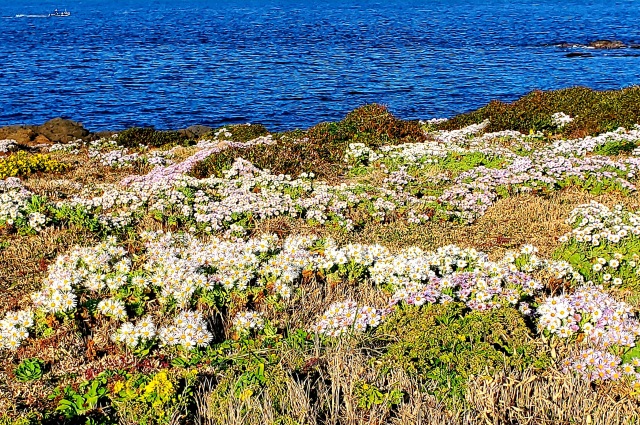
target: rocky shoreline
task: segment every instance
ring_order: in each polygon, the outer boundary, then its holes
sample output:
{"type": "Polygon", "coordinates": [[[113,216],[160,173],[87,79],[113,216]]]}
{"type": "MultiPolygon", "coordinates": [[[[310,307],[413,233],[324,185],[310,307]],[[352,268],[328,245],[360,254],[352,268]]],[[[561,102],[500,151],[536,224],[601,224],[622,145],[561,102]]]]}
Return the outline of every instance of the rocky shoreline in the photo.
{"type": "MultiPolygon", "coordinates": [[[[41,148],[45,148],[55,143],[66,143],[78,140],[88,141],[110,136],[118,132],[115,131],[108,131],[92,132],[85,128],[82,123],[67,119],[59,117],[50,120],[40,125],[13,125],[0,127],[0,140],[11,140],[15,141],[17,147],[22,149],[36,151],[41,148]]],[[[188,138],[198,138],[213,130],[212,127],[201,125],[196,125],[181,129],[175,131],[188,138]]]]}

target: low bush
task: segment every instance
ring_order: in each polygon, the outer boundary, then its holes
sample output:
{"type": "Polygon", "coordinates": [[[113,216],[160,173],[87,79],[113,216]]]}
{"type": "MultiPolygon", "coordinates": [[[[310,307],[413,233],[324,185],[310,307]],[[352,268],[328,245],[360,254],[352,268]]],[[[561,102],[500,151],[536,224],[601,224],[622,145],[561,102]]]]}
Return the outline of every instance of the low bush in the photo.
{"type": "Polygon", "coordinates": [[[487,105],[474,111],[458,115],[438,127],[447,130],[457,129],[489,119],[490,123],[484,131],[491,132],[509,130],[517,130],[524,133],[532,131],[553,132],[559,131],[568,137],[582,137],[613,130],[619,127],[631,128],[640,121],[640,110],[637,106],[640,101],[640,85],[619,90],[609,91],[597,91],[582,87],[577,87],[552,91],[534,91],[512,103],[493,101],[487,105]],[[559,112],[567,114],[574,120],[560,129],[555,125],[551,116],[559,112]]]}
{"type": "Polygon", "coordinates": [[[484,312],[470,311],[461,303],[452,302],[445,304],[431,304],[420,307],[407,307],[396,311],[376,331],[376,336],[389,341],[382,359],[387,369],[402,368],[411,376],[425,383],[426,389],[444,400],[450,401],[464,397],[466,381],[471,377],[494,372],[509,366],[521,370],[533,364],[543,366],[547,360],[533,340],[533,335],[524,320],[521,313],[509,306],[484,312]]]}
{"type": "MultiPolygon", "coordinates": [[[[241,157],[251,162],[259,168],[269,169],[276,174],[287,174],[296,176],[302,173],[313,172],[321,178],[334,178],[345,172],[347,166],[344,162],[344,153],[349,143],[363,143],[371,147],[378,147],[382,145],[424,141],[425,135],[418,121],[404,121],[393,116],[384,106],[372,104],[358,108],[347,115],[342,121],[330,123],[322,123],[304,131],[297,130],[273,135],[278,142],[272,145],[257,145],[246,148],[231,148],[212,156],[198,164],[193,171],[194,176],[201,178],[213,175],[220,176],[224,170],[228,169],[237,157],[241,157]]],[[[235,141],[236,134],[232,133],[235,141]]]]}
{"type": "Polygon", "coordinates": [[[134,127],[125,130],[119,133],[116,140],[117,140],[118,145],[129,148],[139,147],[141,145],[146,145],[152,147],[158,147],[168,145],[189,145],[189,138],[186,136],[176,131],[158,131],[151,127],[134,127]]]}
{"type": "Polygon", "coordinates": [[[256,138],[268,135],[269,133],[266,127],[261,124],[239,124],[235,125],[230,125],[221,127],[206,134],[201,139],[215,139],[230,140],[236,142],[247,142],[256,138]]]}

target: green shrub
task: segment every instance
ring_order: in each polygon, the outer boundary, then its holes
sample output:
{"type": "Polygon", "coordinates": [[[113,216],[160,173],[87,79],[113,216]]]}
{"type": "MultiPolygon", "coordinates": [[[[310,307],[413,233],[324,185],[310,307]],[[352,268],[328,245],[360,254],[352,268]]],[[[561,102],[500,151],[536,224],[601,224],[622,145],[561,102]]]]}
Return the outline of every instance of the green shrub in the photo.
{"type": "Polygon", "coordinates": [[[470,311],[464,304],[451,302],[446,304],[431,304],[420,307],[399,308],[375,331],[378,337],[388,341],[382,359],[387,368],[402,368],[410,375],[418,378],[426,384],[426,389],[433,392],[440,398],[447,400],[463,398],[466,381],[472,377],[493,372],[506,367],[521,369],[533,364],[541,366],[548,360],[539,351],[521,314],[515,308],[505,307],[485,312],[470,311]]]}
{"type": "Polygon", "coordinates": [[[219,128],[208,133],[203,136],[203,139],[210,139],[217,138],[223,140],[231,140],[235,142],[247,142],[256,138],[268,135],[269,133],[266,127],[261,124],[239,124],[237,125],[230,125],[219,128]],[[230,136],[224,136],[218,133],[222,131],[224,133],[230,133],[230,136]]]}
{"type": "Polygon", "coordinates": [[[638,144],[631,141],[625,140],[614,140],[606,143],[606,144],[596,147],[594,151],[595,154],[604,155],[612,155],[610,156],[618,155],[624,153],[628,153],[632,152],[635,148],[639,146],[638,144]]]}
{"type": "Polygon", "coordinates": [[[158,147],[168,145],[174,146],[179,145],[187,145],[191,144],[188,137],[176,131],[158,131],[151,127],[134,127],[125,130],[119,133],[116,139],[119,146],[134,148],[144,145],[152,147],[158,147]]]}
{"type": "Polygon", "coordinates": [[[554,253],[554,258],[567,261],[587,280],[608,288],[613,287],[633,289],[635,293],[640,287],[640,238],[634,237],[629,237],[616,244],[604,242],[595,247],[590,244],[579,243],[573,239],[559,246],[554,253]]]}
{"type": "Polygon", "coordinates": [[[345,151],[349,143],[359,142],[371,147],[377,147],[387,144],[425,141],[424,132],[417,121],[405,121],[395,118],[384,106],[372,104],[357,109],[348,114],[342,121],[330,123],[321,123],[305,131],[298,130],[274,135],[278,142],[273,145],[258,145],[243,149],[231,148],[210,157],[196,165],[192,173],[197,177],[220,176],[224,170],[228,169],[238,156],[254,163],[258,168],[269,169],[276,174],[287,174],[296,176],[302,173],[313,172],[321,178],[334,178],[346,172],[346,165],[343,160],[345,151]]]}
{"type": "Polygon", "coordinates": [[[596,91],[582,87],[577,87],[552,91],[534,91],[512,103],[493,101],[487,105],[474,111],[458,115],[438,127],[447,130],[456,129],[489,119],[490,123],[486,130],[488,132],[508,130],[517,130],[524,133],[531,131],[556,132],[560,130],[552,123],[551,115],[557,112],[562,112],[571,116],[575,120],[561,129],[562,134],[568,137],[583,137],[613,130],[619,127],[631,128],[640,121],[640,85],[613,91],[596,91]]]}
{"type": "Polygon", "coordinates": [[[40,379],[43,375],[43,369],[44,365],[42,361],[36,358],[32,359],[24,359],[18,366],[15,371],[16,379],[22,382],[26,382],[40,379]]]}

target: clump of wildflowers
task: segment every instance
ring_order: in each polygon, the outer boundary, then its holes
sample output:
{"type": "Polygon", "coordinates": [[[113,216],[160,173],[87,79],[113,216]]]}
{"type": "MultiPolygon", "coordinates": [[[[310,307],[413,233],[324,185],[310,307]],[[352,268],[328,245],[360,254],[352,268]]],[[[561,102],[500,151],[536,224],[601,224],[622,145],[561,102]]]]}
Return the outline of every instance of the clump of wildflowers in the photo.
{"type": "Polygon", "coordinates": [[[577,355],[568,358],[563,361],[562,366],[565,373],[573,372],[589,381],[615,381],[620,380],[623,376],[620,366],[621,361],[620,357],[605,351],[590,348],[585,350],[580,351],[577,355]]]}
{"type": "Polygon", "coordinates": [[[2,139],[4,140],[0,140],[0,153],[4,153],[13,152],[17,147],[17,142],[16,140],[8,139],[2,139]]]}
{"type": "Polygon", "coordinates": [[[149,315],[143,318],[136,324],[129,322],[125,322],[112,337],[112,341],[124,344],[130,348],[135,348],[140,344],[150,342],[156,337],[156,326],[153,320],[149,315]]]}
{"type": "Polygon", "coordinates": [[[49,152],[63,152],[73,154],[80,154],[80,149],[83,144],[83,140],[75,140],[77,141],[66,143],[58,143],[54,144],[49,147],[49,152]]]}
{"type": "Polygon", "coordinates": [[[206,323],[203,316],[200,312],[192,311],[181,311],[174,320],[172,325],[161,328],[158,334],[160,339],[161,346],[180,346],[186,349],[192,349],[196,347],[203,347],[209,345],[213,337],[211,333],[208,331],[206,323]]]}
{"type": "Polygon", "coordinates": [[[10,177],[0,181],[0,226],[7,225],[12,225],[29,220],[28,204],[34,194],[26,189],[18,178],[14,177],[10,177]]]}
{"type": "Polygon", "coordinates": [[[543,332],[563,338],[569,338],[580,333],[584,334],[587,342],[595,347],[605,348],[615,346],[634,347],[636,339],[640,333],[640,323],[633,313],[631,306],[616,300],[610,295],[602,291],[600,287],[591,286],[579,287],[573,294],[547,298],[536,310],[539,316],[538,327],[543,332]]]}
{"type": "Polygon", "coordinates": [[[567,124],[573,121],[574,119],[568,115],[562,112],[557,112],[551,115],[552,124],[559,128],[562,128],[567,124]]]}
{"type": "Polygon", "coordinates": [[[576,242],[587,243],[594,246],[598,246],[602,243],[616,244],[625,239],[640,236],[640,214],[625,210],[623,205],[618,204],[612,210],[602,204],[593,201],[588,204],[581,205],[572,210],[566,222],[574,227],[572,231],[561,238],[559,242],[567,242],[573,238],[576,242]]]}
{"type": "Polygon", "coordinates": [[[127,315],[124,303],[120,300],[111,298],[107,298],[100,301],[97,306],[97,309],[101,314],[121,320],[126,319],[127,315]]]}
{"type": "Polygon", "coordinates": [[[367,165],[374,162],[381,157],[372,149],[367,146],[363,143],[350,143],[345,153],[344,158],[344,162],[350,164],[351,166],[358,165],[367,165]]]}
{"type": "Polygon", "coordinates": [[[247,334],[253,331],[258,331],[264,328],[264,319],[262,313],[249,311],[246,311],[237,313],[232,322],[234,328],[238,333],[243,334],[247,334]]]}
{"type": "Polygon", "coordinates": [[[351,331],[356,332],[361,332],[377,327],[383,319],[384,312],[373,307],[367,306],[360,307],[353,301],[346,301],[332,304],[326,312],[322,315],[320,319],[312,328],[313,332],[333,337],[337,337],[351,331]]]}
{"type": "Polygon", "coordinates": [[[638,248],[640,244],[640,214],[625,210],[622,205],[617,205],[612,209],[595,202],[589,204],[581,205],[572,211],[567,221],[575,229],[558,239],[562,244],[558,249],[557,253],[573,263],[587,279],[601,285],[618,287],[622,285],[633,286],[640,281],[640,252],[638,248]]]}
{"type": "Polygon", "coordinates": [[[7,349],[14,350],[18,348],[23,341],[29,337],[28,329],[32,328],[34,324],[33,313],[29,310],[21,310],[19,311],[6,313],[4,319],[0,320],[0,349],[7,349]]]}

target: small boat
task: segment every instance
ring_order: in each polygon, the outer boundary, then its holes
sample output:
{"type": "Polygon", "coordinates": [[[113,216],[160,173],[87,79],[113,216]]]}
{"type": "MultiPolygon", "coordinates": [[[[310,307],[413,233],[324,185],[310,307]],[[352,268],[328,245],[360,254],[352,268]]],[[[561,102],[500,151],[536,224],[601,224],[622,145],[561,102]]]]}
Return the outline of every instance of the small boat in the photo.
{"type": "Polygon", "coordinates": [[[67,17],[71,15],[72,14],[65,9],[64,11],[60,11],[57,9],[55,9],[54,12],[49,14],[48,16],[51,17],[67,17]]]}

